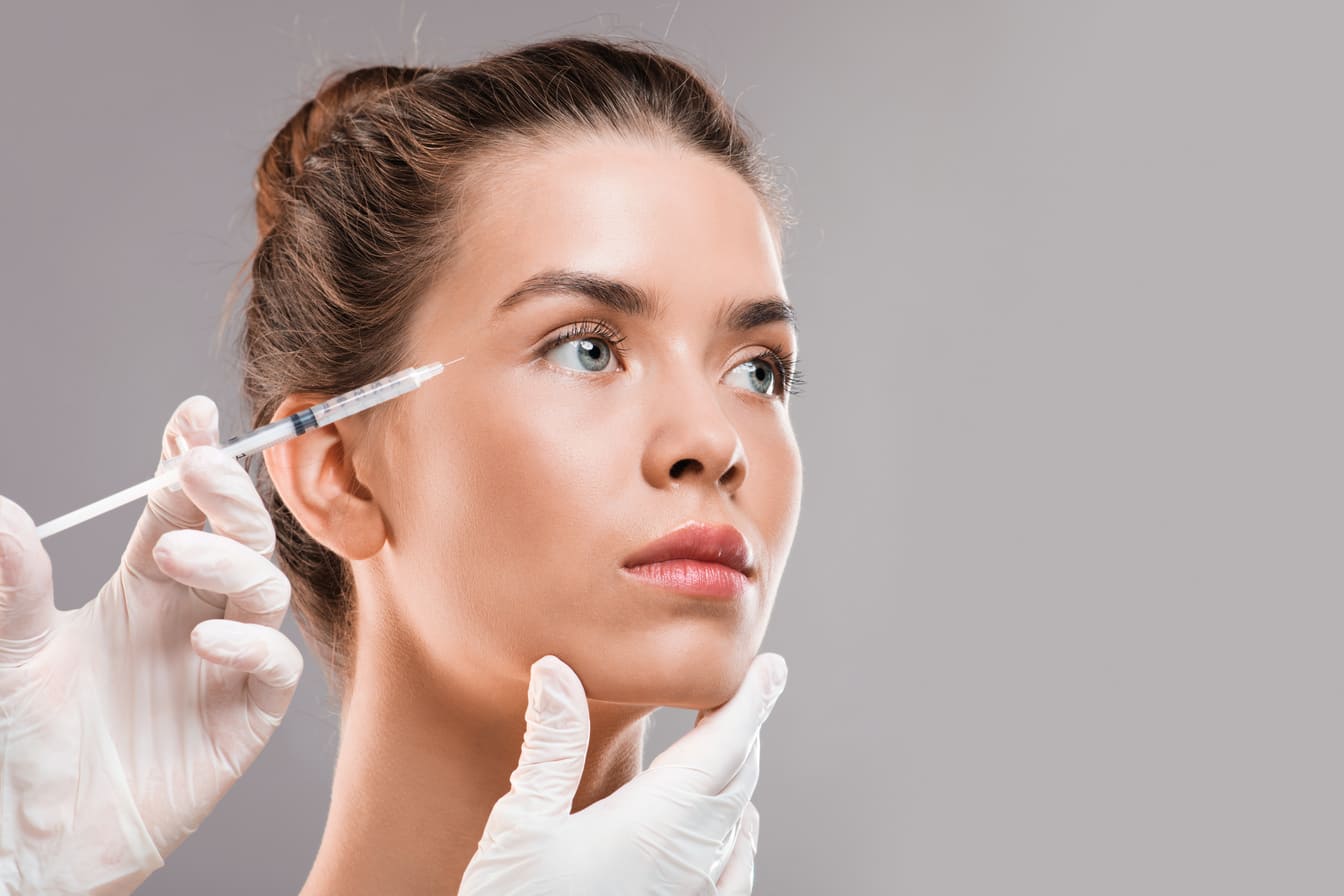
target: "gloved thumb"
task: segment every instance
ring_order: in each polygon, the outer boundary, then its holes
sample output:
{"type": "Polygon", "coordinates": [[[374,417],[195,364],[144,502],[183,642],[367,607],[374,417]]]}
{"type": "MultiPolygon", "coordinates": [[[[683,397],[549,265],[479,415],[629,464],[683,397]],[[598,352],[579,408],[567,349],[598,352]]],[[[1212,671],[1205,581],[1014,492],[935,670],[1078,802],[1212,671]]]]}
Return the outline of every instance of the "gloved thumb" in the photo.
{"type": "Polygon", "coordinates": [[[14,501],[0,495],[0,663],[21,662],[39,649],[54,626],[57,613],[54,602],[51,560],[37,533],[36,525],[28,513],[14,501]]]}
{"type": "Polygon", "coordinates": [[[511,788],[495,805],[486,826],[483,842],[529,823],[558,819],[569,815],[585,764],[589,744],[590,724],[586,695],[581,682],[570,667],[553,655],[546,655],[532,664],[525,732],[519,763],[510,778],[511,788]]]}

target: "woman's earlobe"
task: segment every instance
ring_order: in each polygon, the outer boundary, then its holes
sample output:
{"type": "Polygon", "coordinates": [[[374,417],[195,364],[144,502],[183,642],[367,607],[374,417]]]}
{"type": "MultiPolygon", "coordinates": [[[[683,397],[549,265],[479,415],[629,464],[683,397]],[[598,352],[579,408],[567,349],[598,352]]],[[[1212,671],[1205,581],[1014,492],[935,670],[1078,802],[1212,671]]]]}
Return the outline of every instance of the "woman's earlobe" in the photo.
{"type": "MultiPolygon", "coordinates": [[[[348,560],[366,559],[376,553],[386,541],[386,532],[381,511],[372,492],[357,476],[345,439],[354,432],[362,421],[341,421],[306,432],[301,436],[266,449],[263,454],[268,474],[277,493],[304,530],[319,543],[348,560]]],[[[291,408],[286,402],[276,413],[277,420],[312,403],[297,403],[291,408]]]]}

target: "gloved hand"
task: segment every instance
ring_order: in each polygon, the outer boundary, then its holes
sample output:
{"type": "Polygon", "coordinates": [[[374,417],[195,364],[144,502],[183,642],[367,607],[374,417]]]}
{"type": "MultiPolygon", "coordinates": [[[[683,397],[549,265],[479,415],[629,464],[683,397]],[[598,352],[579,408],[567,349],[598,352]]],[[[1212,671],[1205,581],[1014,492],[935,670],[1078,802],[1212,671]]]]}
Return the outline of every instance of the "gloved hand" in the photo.
{"type": "Polygon", "coordinates": [[[779,654],[762,654],[756,657],[737,693],[720,707],[700,714],[693,729],[653,760],[649,768],[606,798],[570,815],[588,749],[589,721],[585,691],[575,672],[557,657],[546,655],[532,664],[525,734],[519,764],[511,776],[511,790],[494,805],[477,851],[463,874],[458,896],[694,896],[746,896],[752,891],[759,816],[750,799],[759,778],[760,729],[784,685],[787,669],[779,654]],[[772,669],[778,670],[777,687],[771,689],[772,669]]]}
{"type": "Polygon", "coordinates": [[[0,890],[5,894],[90,894],[116,896],[133,891],[197,827],[261,751],[287,709],[302,671],[302,654],[278,628],[290,603],[290,583],[268,559],[276,541],[270,518],[243,466],[218,446],[218,414],[209,397],[193,396],[179,406],[165,429],[158,474],[181,448],[181,489],[152,492],[116,571],[93,599],[74,611],[55,609],[51,562],[27,513],[15,502],[0,497],[0,890]]]}

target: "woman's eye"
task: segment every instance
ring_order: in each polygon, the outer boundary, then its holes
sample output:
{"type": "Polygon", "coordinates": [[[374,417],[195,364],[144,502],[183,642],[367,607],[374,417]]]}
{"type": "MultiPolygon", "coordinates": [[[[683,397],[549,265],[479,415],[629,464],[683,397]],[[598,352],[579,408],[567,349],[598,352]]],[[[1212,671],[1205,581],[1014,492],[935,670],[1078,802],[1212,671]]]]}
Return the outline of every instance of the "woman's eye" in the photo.
{"type": "Polygon", "coordinates": [[[730,376],[741,371],[745,371],[746,387],[763,395],[769,396],[775,393],[776,374],[772,366],[767,363],[761,358],[756,358],[743,363],[730,372],[730,376]],[[757,387],[763,384],[763,388],[757,387]]]}
{"type": "Polygon", "coordinates": [[[600,372],[605,371],[613,355],[613,351],[605,339],[588,336],[574,338],[560,337],[566,341],[556,343],[546,353],[544,357],[563,367],[588,372],[600,372]],[[568,363],[570,359],[574,359],[575,365],[568,363]]]}
{"type": "MultiPolygon", "coordinates": [[[[574,325],[551,339],[541,353],[542,357],[559,366],[582,372],[600,373],[611,369],[613,358],[619,363],[624,360],[621,350],[615,347],[626,338],[601,321],[586,321],[574,325]]],[[[781,348],[774,348],[740,364],[729,373],[729,377],[740,374],[745,380],[743,387],[763,396],[783,396],[784,392],[797,392],[793,384],[803,382],[794,365],[792,354],[785,354],[781,348]]]]}

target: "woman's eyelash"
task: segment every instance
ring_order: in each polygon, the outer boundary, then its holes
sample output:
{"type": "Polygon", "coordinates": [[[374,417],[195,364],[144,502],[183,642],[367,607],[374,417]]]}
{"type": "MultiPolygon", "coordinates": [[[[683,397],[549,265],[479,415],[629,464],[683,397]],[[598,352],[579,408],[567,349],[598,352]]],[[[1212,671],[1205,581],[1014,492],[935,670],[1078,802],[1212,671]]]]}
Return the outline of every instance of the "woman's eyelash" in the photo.
{"type": "Polygon", "coordinates": [[[782,346],[772,345],[767,353],[757,356],[754,361],[772,354],[780,369],[785,391],[791,394],[800,394],[803,390],[796,387],[806,382],[796,361],[796,355],[785,350],[782,346]]]}
{"type": "MultiPolygon", "coordinates": [[[[599,336],[608,342],[619,360],[624,360],[623,353],[616,347],[627,338],[605,321],[595,319],[575,322],[546,343],[543,351],[547,352],[562,344],[583,336],[599,336]]],[[[796,361],[796,355],[777,345],[771,345],[767,351],[748,360],[755,361],[768,358],[772,360],[782,380],[784,392],[798,394],[804,391],[796,387],[806,382],[796,361]]]]}
{"type": "MultiPolygon", "coordinates": [[[[611,344],[614,350],[625,338],[609,324],[600,320],[586,320],[573,323],[564,331],[549,341],[544,350],[548,351],[559,345],[582,336],[593,335],[601,336],[611,344]]],[[[621,358],[623,353],[616,351],[617,357],[621,358]]]]}

